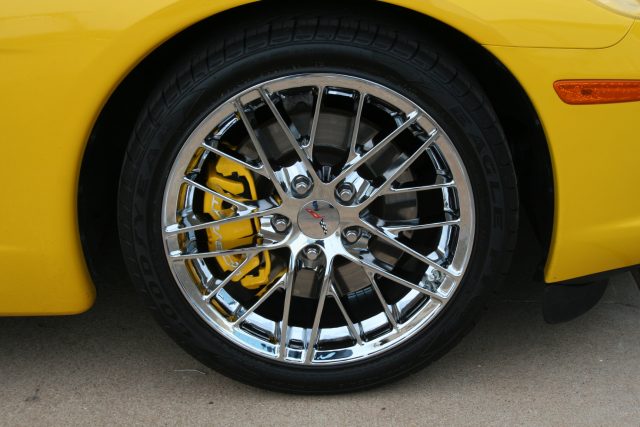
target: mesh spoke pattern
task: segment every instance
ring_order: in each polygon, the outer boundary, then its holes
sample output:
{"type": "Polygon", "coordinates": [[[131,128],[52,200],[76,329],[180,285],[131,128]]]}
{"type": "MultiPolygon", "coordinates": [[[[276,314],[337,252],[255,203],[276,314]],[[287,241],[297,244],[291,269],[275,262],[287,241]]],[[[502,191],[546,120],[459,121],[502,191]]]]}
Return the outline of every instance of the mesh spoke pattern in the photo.
{"type": "Polygon", "coordinates": [[[281,78],[244,90],[210,113],[183,145],[171,171],[165,191],[162,233],[169,265],[180,289],[199,315],[218,332],[237,345],[267,358],[300,365],[341,364],[369,357],[393,347],[422,329],[445,307],[463,277],[472,248],[474,231],[474,204],[466,172],[454,146],[443,129],[426,111],[392,90],[366,80],[342,75],[307,74],[281,78]],[[239,232],[245,229],[252,231],[246,236],[239,232]]]}

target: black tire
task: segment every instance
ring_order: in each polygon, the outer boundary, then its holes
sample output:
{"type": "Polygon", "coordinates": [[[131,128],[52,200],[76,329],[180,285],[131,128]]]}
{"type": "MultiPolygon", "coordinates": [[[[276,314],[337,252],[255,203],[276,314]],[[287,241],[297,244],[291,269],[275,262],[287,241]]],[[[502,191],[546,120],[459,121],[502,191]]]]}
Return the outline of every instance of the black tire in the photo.
{"type": "Polygon", "coordinates": [[[223,374],[252,385],[280,391],[304,393],[331,393],[363,389],[405,376],[436,359],[454,345],[472,326],[489,293],[504,278],[515,243],[518,217],[518,199],[515,175],[509,150],[496,115],[479,85],[454,58],[455,52],[444,52],[428,37],[382,18],[359,16],[354,12],[298,13],[275,11],[266,17],[266,7],[256,19],[249,18],[212,33],[211,38],[177,61],[175,68],[159,85],[141,113],[127,151],[120,182],[118,219],[122,248],[128,269],[137,289],[167,333],[198,360],[223,374]],[[194,311],[178,288],[168,266],[162,241],[160,220],[164,187],[173,161],[182,143],[204,116],[232,94],[269,79],[300,72],[333,72],[361,77],[384,84],[417,103],[443,125],[464,161],[474,193],[476,218],[474,250],[465,276],[453,299],[428,327],[408,341],[372,359],[334,367],[291,366],[262,358],[239,348],[213,330],[194,311]]]}

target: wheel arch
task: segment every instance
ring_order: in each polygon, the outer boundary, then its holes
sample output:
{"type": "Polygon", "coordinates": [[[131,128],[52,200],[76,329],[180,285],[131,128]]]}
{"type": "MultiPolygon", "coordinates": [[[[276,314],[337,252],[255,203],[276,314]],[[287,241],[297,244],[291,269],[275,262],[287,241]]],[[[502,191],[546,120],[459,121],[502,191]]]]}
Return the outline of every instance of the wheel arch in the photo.
{"type": "MultiPolygon", "coordinates": [[[[118,183],[122,161],[126,155],[126,148],[140,111],[166,69],[170,67],[180,55],[218,25],[240,19],[246,19],[249,14],[259,14],[264,7],[274,7],[274,3],[249,3],[215,14],[188,27],[157,46],[143,58],[122,78],[103,105],[91,131],[82,160],[79,179],[77,204],[79,230],[86,261],[95,282],[99,282],[112,277],[113,271],[124,271],[117,236],[116,213],[118,183]],[[112,256],[104,257],[105,247],[110,247],[112,256]],[[120,263],[116,269],[114,263],[120,263]]],[[[367,3],[367,13],[378,14],[388,22],[401,22],[403,28],[412,29],[435,39],[472,73],[487,94],[505,131],[515,163],[523,206],[531,219],[537,236],[545,250],[545,259],[551,239],[553,216],[553,178],[548,146],[538,114],[522,86],[509,70],[486,49],[461,31],[431,17],[403,7],[380,3],[367,3]]]]}

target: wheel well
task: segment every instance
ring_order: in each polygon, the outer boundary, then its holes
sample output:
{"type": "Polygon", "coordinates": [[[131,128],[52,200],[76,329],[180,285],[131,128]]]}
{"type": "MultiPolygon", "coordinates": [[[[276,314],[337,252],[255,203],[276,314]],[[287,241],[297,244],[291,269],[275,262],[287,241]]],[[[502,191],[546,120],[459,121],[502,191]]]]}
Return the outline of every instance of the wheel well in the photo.
{"type": "MultiPolygon", "coordinates": [[[[138,64],[123,80],[107,101],[94,126],[86,148],[81,168],[78,193],[78,219],[81,238],[88,266],[96,283],[107,281],[124,270],[117,236],[116,213],[118,184],[121,166],[126,154],[126,148],[140,111],[164,73],[183,52],[204,39],[217,24],[237,22],[250,16],[260,15],[264,8],[291,7],[297,3],[286,5],[282,2],[260,2],[239,7],[211,17],[188,28],[158,47],[138,64]]],[[[523,209],[530,219],[540,244],[544,249],[544,259],[550,243],[553,217],[553,182],[551,164],[547,143],[539,118],[525,91],[513,75],[486,49],[454,28],[414,11],[378,2],[367,2],[366,13],[383,17],[385,22],[399,22],[399,28],[412,28],[436,40],[471,72],[485,91],[495,109],[509,142],[517,173],[523,209]]]]}

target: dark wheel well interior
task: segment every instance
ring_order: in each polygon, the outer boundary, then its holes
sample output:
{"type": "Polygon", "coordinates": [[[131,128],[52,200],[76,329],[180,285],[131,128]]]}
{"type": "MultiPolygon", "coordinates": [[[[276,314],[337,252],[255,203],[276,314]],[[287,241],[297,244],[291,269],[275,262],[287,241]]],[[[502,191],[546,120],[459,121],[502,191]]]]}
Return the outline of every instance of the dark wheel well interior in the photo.
{"type": "MultiPolygon", "coordinates": [[[[233,9],[202,21],[183,31],[161,45],[139,63],[114,91],[98,117],[88,142],[81,167],[78,194],[78,221],[85,257],[94,280],[98,284],[122,276],[124,269],[117,236],[116,213],[118,183],[122,161],[139,112],[163,74],[189,47],[210,36],[210,30],[220,24],[233,22],[260,14],[263,8],[284,7],[286,2],[259,2],[233,9]]],[[[553,214],[553,183],[551,163],[546,139],[536,112],[523,88],[509,71],[486,49],[455,29],[433,19],[413,11],[377,2],[367,2],[366,8],[360,7],[361,13],[384,17],[384,22],[401,22],[403,28],[411,28],[435,39],[472,73],[488,95],[505,131],[516,167],[523,210],[529,218],[541,246],[545,249],[540,262],[544,262],[551,238],[553,214]]]]}

